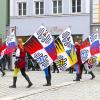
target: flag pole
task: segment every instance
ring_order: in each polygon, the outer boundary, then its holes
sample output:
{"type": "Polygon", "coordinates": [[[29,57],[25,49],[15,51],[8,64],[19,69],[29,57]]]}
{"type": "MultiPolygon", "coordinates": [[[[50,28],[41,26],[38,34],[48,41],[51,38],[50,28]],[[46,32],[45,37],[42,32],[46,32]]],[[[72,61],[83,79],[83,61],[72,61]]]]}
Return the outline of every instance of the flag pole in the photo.
{"type": "MultiPolygon", "coordinates": [[[[14,70],[15,64],[14,65],[15,59],[15,53],[12,53],[11,56],[11,70],[14,70]]],[[[13,28],[11,32],[13,32],[14,31],[16,39],[16,43],[18,44],[18,43],[16,35],[16,26],[13,26],[15,27],[11,27],[13,28]]],[[[16,46],[18,46],[17,44],[16,46]]]]}

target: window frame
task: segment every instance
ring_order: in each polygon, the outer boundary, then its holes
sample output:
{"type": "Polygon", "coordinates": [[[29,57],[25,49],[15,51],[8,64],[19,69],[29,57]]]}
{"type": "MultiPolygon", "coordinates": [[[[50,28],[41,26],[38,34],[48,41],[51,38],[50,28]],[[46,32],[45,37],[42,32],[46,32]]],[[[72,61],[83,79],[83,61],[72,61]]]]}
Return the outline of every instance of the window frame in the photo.
{"type": "Polygon", "coordinates": [[[35,1],[35,15],[39,15],[44,15],[44,3],[43,1],[35,1]],[[36,9],[36,3],[38,3],[39,7],[40,8],[37,8],[36,9]],[[43,7],[41,7],[41,2],[42,4],[43,2],[42,6],[43,4],[43,7]],[[37,9],[38,9],[38,13],[38,14],[36,12],[37,9]],[[41,12],[42,9],[42,14],[41,12]]]}
{"type": "Polygon", "coordinates": [[[27,4],[26,2],[18,2],[18,16],[27,16],[27,4]],[[21,5],[21,9],[19,9],[19,5],[21,5]],[[26,9],[24,9],[24,3],[26,6],[25,5],[26,9]],[[19,14],[19,11],[21,11],[21,14],[19,14]],[[25,12],[26,14],[24,14],[24,10],[25,12]]]}
{"type": "Polygon", "coordinates": [[[75,1],[75,5],[73,7],[73,0],[72,0],[71,8],[72,8],[71,12],[74,14],[77,13],[81,13],[82,11],[82,0],[80,0],[80,5],[78,5],[78,0],[74,0],[75,1]],[[78,10],[78,6],[80,10],[79,12],[78,10]]]}
{"type": "Polygon", "coordinates": [[[62,14],[62,4],[62,0],[52,0],[52,10],[53,8],[52,13],[55,14],[62,14]],[[54,3],[55,1],[57,6],[55,7],[54,8],[54,3]],[[59,8],[60,6],[61,8],[61,12],[59,12],[59,8]],[[59,1],[61,1],[61,5],[59,6],[59,1]],[[54,13],[54,9],[56,9],[56,13],[54,13]]]}

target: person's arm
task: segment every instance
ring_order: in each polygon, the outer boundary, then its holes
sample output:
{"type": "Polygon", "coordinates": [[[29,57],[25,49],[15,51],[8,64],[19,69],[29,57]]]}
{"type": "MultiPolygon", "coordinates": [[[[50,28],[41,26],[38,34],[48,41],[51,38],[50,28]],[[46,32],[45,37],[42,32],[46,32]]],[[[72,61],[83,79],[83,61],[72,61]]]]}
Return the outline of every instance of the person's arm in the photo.
{"type": "Polygon", "coordinates": [[[16,57],[20,57],[20,49],[18,48],[17,47],[16,54],[15,53],[16,57]]]}

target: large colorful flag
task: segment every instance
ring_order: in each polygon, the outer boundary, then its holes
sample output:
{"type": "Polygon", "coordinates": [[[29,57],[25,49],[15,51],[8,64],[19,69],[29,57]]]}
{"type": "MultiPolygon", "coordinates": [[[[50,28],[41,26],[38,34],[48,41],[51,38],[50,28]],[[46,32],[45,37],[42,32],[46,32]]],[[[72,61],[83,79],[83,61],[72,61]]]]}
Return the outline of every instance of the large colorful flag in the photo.
{"type": "Polygon", "coordinates": [[[90,47],[91,57],[96,59],[96,66],[98,64],[99,60],[98,60],[100,56],[100,40],[98,35],[99,35],[98,31],[97,33],[92,33],[89,38],[90,40],[90,47]]]}
{"type": "Polygon", "coordinates": [[[48,32],[44,26],[41,26],[33,35],[33,37],[32,35],[24,45],[27,52],[35,59],[36,59],[40,66],[42,70],[43,70],[49,66],[49,65],[53,63],[54,59],[55,61],[57,57],[57,54],[55,46],[52,35],[48,32]]]}
{"type": "Polygon", "coordinates": [[[58,67],[58,69],[62,71],[65,70],[70,67],[77,63],[77,58],[74,46],[73,40],[71,35],[71,31],[70,28],[67,28],[55,41],[56,48],[57,52],[57,56],[58,56],[56,61],[55,61],[58,67]]]}
{"type": "Polygon", "coordinates": [[[81,58],[83,63],[89,59],[91,59],[89,58],[95,56],[98,57],[100,53],[100,41],[98,37],[98,33],[91,33],[89,37],[89,38],[86,39],[81,45],[81,58]]]}
{"type": "Polygon", "coordinates": [[[3,54],[8,54],[12,53],[15,49],[17,45],[16,38],[14,31],[8,35],[6,39],[6,42],[2,44],[2,46],[0,48],[0,53],[3,54]],[[5,53],[2,53],[3,52],[5,53]]]}
{"type": "Polygon", "coordinates": [[[7,48],[6,43],[3,43],[0,47],[0,59],[2,59],[4,55],[4,53],[6,49],[7,48]]]}
{"type": "Polygon", "coordinates": [[[81,52],[81,57],[82,63],[83,63],[88,60],[91,56],[90,49],[90,42],[88,37],[81,45],[80,47],[81,49],[80,54],[81,52]]]}
{"type": "Polygon", "coordinates": [[[98,35],[98,33],[91,33],[89,38],[90,42],[90,48],[91,56],[98,56],[99,53],[100,55],[100,41],[98,35]]]}
{"type": "Polygon", "coordinates": [[[17,45],[16,36],[15,37],[15,32],[14,31],[8,35],[6,39],[6,49],[4,53],[5,54],[9,54],[15,51],[15,49],[17,45]]]}

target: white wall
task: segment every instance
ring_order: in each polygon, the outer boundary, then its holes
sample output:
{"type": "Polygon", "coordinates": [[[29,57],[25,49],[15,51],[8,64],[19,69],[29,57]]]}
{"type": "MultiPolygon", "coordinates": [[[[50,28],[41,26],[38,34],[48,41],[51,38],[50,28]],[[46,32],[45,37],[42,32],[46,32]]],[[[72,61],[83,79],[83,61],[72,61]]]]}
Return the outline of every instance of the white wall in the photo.
{"type": "Polygon", "coordinates": [[[74,34],[85,34],[89,33],[90,27],[89,29],[90,25],[90,22],[89,15],[84,15],[84,16],[82,15],[78,16],[74,15],[76,16],[66,16],[58,17],[60,16],[56,17],[58,16],[54,17],[43,17],[37,18],[33,17],[35,18],[32,17],[28,18],[30,17],[22,18],[12,18],[11,21],[11,27],[16,26],[17,28],[17,34],[18,36],[23,35],[25,36],[33,34],[40,25],[42,24],[48,28],[49,32],[51,32],[53,35],[60,34],[64,31],[65,28],[66,30],[66,27],[71,26],[72,32],[74,34]]]}
{"type": "MultiPolygon", "coordinates": [[[[11,7],[9,8],[11,8],[10,12],[12,13],[10,13],[12,17],[13,16],[17,16],[18,14],[18,4],[16,3],[21,2],[26,2],[27,4],[27,16],[31,16],[35,15],[35,3],[33,2],[38,1],[44,1],[44,15],[52,15],[53,13],[52,14],[53,10],[53,5],[52,0],[11,0],[10,3],[11,3],[11,7]]],[[[72,10],[72,2],[71,1],[73,0],[62,0],[62,6],[63,4],[62,9],[62,14],[71,14],[72,10]]],[[[82,0],[82,13],[89,13],[90,0],[82,0]]]]}
{"type": "Polygon", "coordinates": [[[10,0],[10,16],[13,16],[13,0],[10,0]]]}
{"type": "Polygon", "coordinates": [[[63,14],[70,14],[72,10],[71,9],[71,0],[62,0],[62,3],[63,7],[62,8],[63,14]]]}
{"type": "Polygon", "coordinates": [[[51,15],[53,10],[52,7],[52,0],[47,0],[49,1],[45,0],[44,1],[44,15],[51,15]]]}
{"type": "Polygon", "coordinates": [[[72,14],[71,0],[62,0],[63,7],[62,10],[62,15],[52,15],[52,0],[43,0],[44,2],[44,15],[42,16],[40,15],[36,16],[35,13],[35,4],[34,2],[39,0],[37,0],[11,0],[11,6],[14,9],[11,9],[11,23],[10,21],[11,27],[17,26],[16,27],[17,36],[25,36],[32,35],[41,24],[45,24],[43,25],[46,26],[49,31],[50,32],[54,35],[58,35],[62,33],[66,28],[66,27],[71,26],[72,32],[72,34],[83,34],[85,38],[89,32],[90,34],[90,23],[89,6],[89,1],[91,0],[82,0],[82,13],[80,14],[72,14]],[[17,12],[18,7],[17,2],[23,2],[21,1],[25,2],[26,1],[27,3],[27,16],[22,17],[18,16],[17,17],[18,10],[17,12]],[[12,1],[13,1],[13,7],[12,5],[12,1]],[[49,16],[44,16],[47,15],[49,16]]]}
{"type": "Polygon", "coordinates": [[[86,4],[86,12],[89,13],[90,13],[90,0],[85,0],[86,4]]]}

